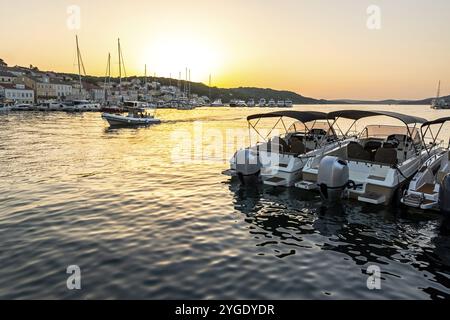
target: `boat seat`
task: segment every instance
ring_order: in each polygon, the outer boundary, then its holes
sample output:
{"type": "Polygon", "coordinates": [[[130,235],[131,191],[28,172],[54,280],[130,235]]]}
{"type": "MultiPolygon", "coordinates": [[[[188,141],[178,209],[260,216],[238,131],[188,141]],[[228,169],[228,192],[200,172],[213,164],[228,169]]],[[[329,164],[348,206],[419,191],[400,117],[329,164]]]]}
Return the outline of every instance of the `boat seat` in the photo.
{"type": "Polygon", "coordinates": [[[275,137],[272,139],[266,144],[259,148],[262,152],[263,151],[278,153],[283,153],[288,151],[288,146],[286,142],[282,139],[278,137],[275,137]]]}
{"type": "Polygon", "coordinates": [[[348,144],[347,149],[347,155],[348,159],[353,160],[369,161],[371,160],[370,153],[365,150],[364,149],[359,143],[353,141],[348,144]]]}
{"type": "Polygon", "coordinates": [[[293,137],[289,139],[289,152],[295,154],[303,154],[306,152],[306,148],[304,144],[300,139],[296,137],[293,137]]]}
{"type": "Polygon", "coordinates": [[[386,164],[391,165],[396,165],[398,162],[397,154],[397,150],[393,148],[386,148],[385,147],[378,149],[378,150],[375,155],[374,161],[378,163],[386,164]]]}
{"type": "Polygon", "coordinates": [[[383,145],[383,148],[389,149],[393,149],[395,148],[394,144],[387,142],[386,141],[383,145]]]}
{"type": "Polygon", "coordinates": [[[368,152],[370,156],[371,161],[373,161],[374,158],[377,150],[382,146],[382,143],[379,141],[369,141],[365,144],[364,149],[364,150],[368,152]]]}

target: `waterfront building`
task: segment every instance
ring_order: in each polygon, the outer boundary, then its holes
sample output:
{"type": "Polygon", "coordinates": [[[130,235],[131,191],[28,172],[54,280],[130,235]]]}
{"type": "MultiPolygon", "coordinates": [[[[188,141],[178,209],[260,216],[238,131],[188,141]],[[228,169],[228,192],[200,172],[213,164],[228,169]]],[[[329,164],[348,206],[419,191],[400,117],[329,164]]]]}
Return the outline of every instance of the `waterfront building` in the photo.
{"type": "Polygon", "coordinates": [[[0,69],[0,84],[5,83],[14,83],[16,76],[10,72],[2,69],[0,69]]]}
{"type": "Polygon", "coordinates": [[[0,96],[2,100],[7,100],[12,101],[19,104],[33,104],[35,100],[34,94],[34,90],[32,88],[28,87],[23,84],[5,83],[0,83],[0,96]]]}

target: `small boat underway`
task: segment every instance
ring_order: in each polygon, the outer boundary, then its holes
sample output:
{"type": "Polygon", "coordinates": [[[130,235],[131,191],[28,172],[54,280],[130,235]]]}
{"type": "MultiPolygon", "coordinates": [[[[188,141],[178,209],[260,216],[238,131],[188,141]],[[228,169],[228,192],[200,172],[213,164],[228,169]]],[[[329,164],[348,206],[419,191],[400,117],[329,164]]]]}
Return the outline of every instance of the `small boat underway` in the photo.
{"type": "MultiPolygon", "coordinates": [[[[431,121],[423,124],[421,128],[424,145],[428,152],[431,156],[425,162],[413,178],[403,196],[401,202],[407,206],[418,208],[425,210],[439,210],[442,204],[445,212],[449,210],[448,204],[444,204],[445,200],[441,199],[444,195],[442,187],[446,185],[449,181],[447,177],[450,173],[450,153],[449,146],[443,147],[443,141],[438,142],[439,135],[445,123],[450,122],[450,117],[446,117],[431,121]],[[425,143],[425,138],[427,133],[431,133],[431,139],[430,143],[425,143]],[[432,128],[433,126],[438,128],[437,134],[433,135],[432,128]],[[433,153],[431,148],[438,146],[437,152],[433,153]]],[[[444,198],[448,198],[447,194],[444,198]]]]}
{"type": "Polygon", "coordinates": [[[319,190],[324,199],[333,202],[345,197],[372,204],[389,204],[394,199],[401,198],[401,191],[429,157],[436,153],[436,147],[427,152],[424,147],[417,125],[427,122],[425,119],[393,112],[384,111],[345,110],[328,113],[328,117],[335,120],[332,127],[340,128],[335,122],[341,118],[353,121],[352,125],[344,135],[348,137],[353,136],[352,130],[356,125],[357,121],[371,117],[383,116],[402,122],[402,126],[379,124],[365,126],[364,130],[357,135],[356,141],[348,141],[325,153],[321,159],[310,159],[303,168],[303,180],[295,185],[299,188],[310,190],[319,190]]]}
{"type": "Polygon", "coordinates": [[[68,112],[86,112],[99,111],[101,110],[101,106],[97,103],[93,103],[87,100],[75,100],[71,101],[65,102],[62,105],[62,110],[68,112]]]}
{"type": "Polygon", "coordinates": [[[125,102],[125,105],[128,111],[128,114],[119,114],[103,113],[102,118],[106,120],[112,126],[138,126],[145,125],[158,124],[162,122],[154,116],[154,108],[153,112],[147,108],[147,104],[140,102],[125,102]]]}

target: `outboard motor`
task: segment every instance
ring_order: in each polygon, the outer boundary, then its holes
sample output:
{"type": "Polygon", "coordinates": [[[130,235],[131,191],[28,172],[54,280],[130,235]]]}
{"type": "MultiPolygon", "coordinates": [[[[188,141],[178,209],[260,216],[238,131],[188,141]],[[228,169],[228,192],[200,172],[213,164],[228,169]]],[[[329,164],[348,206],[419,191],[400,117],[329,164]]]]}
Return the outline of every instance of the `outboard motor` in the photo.
{"type": "Polygon", "coordinates": [[[341,200],[347,187],[349,183],[349,170],[347,162],[337,157],[329,156],[325,156],[321,161],[319,166],[317,182],[320,190],[321,195],[323,199],[332,203],[341,200]]]}
{"type": "Polygon", "coordinates": [[[254,184],[259,182],[261,167],[261,163],[258,155],[255,151],[248,149],[244,149],[238,151],[235,156],[236,162],[236,171],[240,182],[244,185],[250,184],[254,184]]]}
{"type": "Polygon", "coordinates": [[[440,185],[439,196],[439,204],[441,213],[447,217],[450,217],[450,174],[447,174],[443,179],[440,185]]]}

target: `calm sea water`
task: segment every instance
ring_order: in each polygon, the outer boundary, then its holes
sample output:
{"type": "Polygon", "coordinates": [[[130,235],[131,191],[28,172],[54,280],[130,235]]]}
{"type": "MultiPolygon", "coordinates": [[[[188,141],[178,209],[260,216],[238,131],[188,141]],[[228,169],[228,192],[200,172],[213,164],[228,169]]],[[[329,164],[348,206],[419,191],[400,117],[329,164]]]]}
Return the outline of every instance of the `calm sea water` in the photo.
{"type": "MultiPolygon", "coordinates": [[[[0,298],[12,299],[33,298],[112,299],[116,298],[163,299],[411,299],[450,298],[450,231],[439,215],[346,202],[335,208],[322,207],[319,195],[298,190],[263,187],[244,189],[221,174],[234,150],[246,144],[247,127],[245,116],[262,110],[205,108],[191,111],[160,110],[157,115],[165,121],[159,126],[135,129],[109,129],[99,114],[31,113],[11,113],[0,117],[0,298]],[[66,267],[77,264],[81,269],[81,291],[71,291],[66,288],[66,267]],[[381,290],[367,290],[367,267],[377,265],[382,273],[381,290]]],[[[434,111],[425,106],[377,106],[376,109],[394,110],[431,119],[446,115],[450,117],[450,111],[434,111]]],[[[344,106],[296,106],[298,110],[338,110],[344,106]]],[[[349,108],[374,108],[362,106],[345,106],[349,108]]]]}

